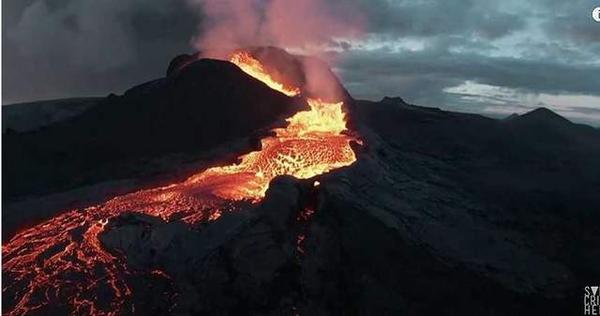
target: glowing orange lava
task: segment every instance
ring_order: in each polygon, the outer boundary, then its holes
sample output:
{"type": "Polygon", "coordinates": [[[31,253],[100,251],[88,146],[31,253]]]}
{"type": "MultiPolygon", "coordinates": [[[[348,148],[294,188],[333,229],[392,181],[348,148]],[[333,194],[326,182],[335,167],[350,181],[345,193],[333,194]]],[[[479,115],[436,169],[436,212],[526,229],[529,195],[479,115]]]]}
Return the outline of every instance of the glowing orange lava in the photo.
{"type": "MultiPolygon", "coordinates": [[[[310,110],[299,112],[289,118],[287,128],[275,129],[275,135],[261,140],[262,149],[242,156],[239,164],[211,168],[192,176],[183,182],[116,197],[100,205],[84,209],[65,212],[47,221],[20,232],[2,247],[5,303],[12,301],[10,309],[4,312],[10,315],[23,315],[50,306],[60,305],[70,310],[72,314],[103,315],[116,315],[132,310],[127,301],[131,298],[132,292],[124,277],[133,273],[127,269],[123,259],[103,249],[99,236],[111,219],[125,212],[134,212],[160,217],[166,221],[181,220],[191,224],[216,220],[225,212],[234,210],[236,201],[258,202],[264,196],[270,181],[278,175],[289,175],[305,179],[354,163],[356,157],[349,143],[355,139],[346,134],[345,114],[342,110],[343,102],[328,103],[315,99],[307,99],[310,110]],[[107,303],[100,303],[99,292],[112,296],[107,303]]],[[[231,61],[252,76],[264,82],[272,88],[291,96],[300,94],[299,88],[289,88],[275,81],[267,74],[259,61],[244,52],[233,54],[231,61]]]]}
{"type": "Polygon", "coordinates": [[[300,94],[300,89],[296,87],[288,87],[272,78],[271,74],[268,73],[260,61],[259,61],[253,57],[248,53],[243,51],[238,51],[230,56],[230,62],[234,63],[239,67],[245,72],[255,78],[261,81],[273,89],[283,93],[289,96],[295,96],[300,94]]]}

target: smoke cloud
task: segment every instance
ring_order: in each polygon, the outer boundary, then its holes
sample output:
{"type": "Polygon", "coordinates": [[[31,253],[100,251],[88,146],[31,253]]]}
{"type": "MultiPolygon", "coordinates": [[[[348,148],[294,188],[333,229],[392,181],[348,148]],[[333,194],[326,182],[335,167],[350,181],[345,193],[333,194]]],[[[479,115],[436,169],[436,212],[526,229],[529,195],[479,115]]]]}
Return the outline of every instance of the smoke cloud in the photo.
{"type": "Polygon", "coordinates": [[[336,44],[336,40],[361,37],[364,21],[355,4],[351,0],[336,4],[319,0],[272,0],[268,1],[260,0],[239,1],[233,0],[192,0],[193,4],[199,7],[203,12],[202,34],[193,40],[193,45],[207,57],[223,58],[225,54],[233,49],[251,46],[276,46],[290,50],[298,50],[313,54],[321,54],[336,44]]]}
{"type": "Polygon", "coordinates": [[[135,85],[164,75],[169,60],[179,54],[190,51],[190,39],[196,30],[200,17],[189,6],[186,0],[165,1],[161,0],[21,0],[2,2],[2,32],[3,52],[2,56],[3,104],[8,103],[56,98],[105,95],[111,92],[119,93],[135,85]]]}
{"type": "MultiPolygon", "coordinates": [[[[364,20],[358,9],[357,3],[352,1],[337,2],[320,0],[251,0],[247,1],[225,0],[193,0],[192,4],[198,6],[203,13],[202,33],[194,39],[193,44],[203,57],[222,59],[227,59],[229,54],[235,49],[259,46],[276,46],[291,52],[321,57],[331,64],[335,62],[336,52],[344,49],[344,44],[347,40],[359,38],[363,33],[364,20]]],[[[336,79],[323,64],[305,59],[301,64],[303,72],[302,89],[309,95],[331,101],[340,100],[344,95],[336,79]]]]}

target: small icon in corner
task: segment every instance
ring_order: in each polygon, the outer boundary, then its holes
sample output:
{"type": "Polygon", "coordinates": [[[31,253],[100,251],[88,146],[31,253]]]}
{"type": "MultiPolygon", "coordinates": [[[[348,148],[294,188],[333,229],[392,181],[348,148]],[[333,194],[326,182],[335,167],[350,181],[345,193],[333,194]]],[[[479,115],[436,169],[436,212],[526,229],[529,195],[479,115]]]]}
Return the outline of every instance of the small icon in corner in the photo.
{"type": "Polygon", "coordinates": [[[600,22],[600,7],[597,7],[592,10],[592,17],[596,22],[600,22]]]}

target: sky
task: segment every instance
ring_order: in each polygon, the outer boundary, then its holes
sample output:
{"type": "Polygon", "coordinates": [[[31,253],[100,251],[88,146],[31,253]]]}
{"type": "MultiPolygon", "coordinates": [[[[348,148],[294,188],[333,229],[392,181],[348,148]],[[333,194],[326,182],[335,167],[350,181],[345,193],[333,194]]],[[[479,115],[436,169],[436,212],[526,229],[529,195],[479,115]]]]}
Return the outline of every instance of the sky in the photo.
{"type": "MultiPolygon", "coordinates": [[[[319,37],[328,54],[334,56],[333,68],[355,98],[378,100],[385,96],[399,96],[409,103],[458,111],[480,113],[496,117],[525,112],[538,107],[547,107],[574,121],[600,126],[600,24],[591,18],[592,9],[600,4],[600,0],[508,0],[498,1],[476,0],[429,0],[407,1],[379,0],[310,0],[303,3],[312,3],[343,23],[335,24],[338,31],[346,25],[360,25],[360,36],[345,36],[344,32],[331,32],[331,38],[319,37]]],[[[117,94],[135,85],[164,75],[169,62],[176,55],[205,48],[207,41],[198,41],[199,35],[210,33],[206,10],[215,9],[198,4],[212,0],[4,0],[2,4],[2,92],[3,104],[46,99],[117,94]]],[[[321,22],[326,17],[293,19],[293,15],[283,20],[298,24],[307,21],[321,22]]],[[[275,0],[247,0],[261,3],[260,8],[275,0]]],[[[307,35],[319,33],[319,27],[307,35]]]]}

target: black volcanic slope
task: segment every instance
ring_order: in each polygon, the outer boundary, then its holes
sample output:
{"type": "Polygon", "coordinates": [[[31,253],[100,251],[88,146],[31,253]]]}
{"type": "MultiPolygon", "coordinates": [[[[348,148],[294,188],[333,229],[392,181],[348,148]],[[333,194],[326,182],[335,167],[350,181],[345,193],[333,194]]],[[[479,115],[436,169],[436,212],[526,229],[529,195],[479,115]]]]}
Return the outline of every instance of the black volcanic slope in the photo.
{"type": "Polygon", "coordinates": [[[456,113],[409,105],[398,99],[387,98],[379,102],[356,101],[354,115],[366,146],[359,149],[359,160],[351,166],[320,177],[321,186],[314,188],[311,182],[279,177],[272,183],[264,201],[255,207],[229,214],[199,230],[188,230],[180,223],[167,223],[146,216],[124,215],[113,223],[101,239],[108,248],[123,251],[131,265],[143,271],[161,267],[174,278],[170,290],[177,294],[175,301],[168,301],[140,285],[134,301],[154,303],[144,305],[144,313],[160,313],[176,303],[178,312],[194,314],[235,314],[374,315],[569,315],[580,313],[582,286],[600,280],[599,222],[600,218],[600,133],[595,129],[572,123],[546,110],[537,110],[509,121],[499,121],[477,115],[456,113]],[[316,209],[309,221],[298,220],[306,207],[316,209]],[[298,236],[306,236],[301,246],[297,246],[298,236]]]}
{"type": "Polygon", "coordinates": [[[295,100],[277,92],[244,73],[236,66],[227,62],[205,59],[188,64],[185,68],[166,77],[146,83],[128,90],[123,96],[110,96],[102,100],[79,116],[32,132],[3,134],[4,145],[7,150],[3,150],[3,180],[8,184],[3,192],[5,198],[58,191],[98,181],[132,176],[140,172],[136,166],[144,163],[143,159],[174,153],[198,153],[232,139],[246,137],[279,121],[304,106],[299,100],[295,100]]]}
{"type": "MultiPolygon", "coordinates": [[[[325,62],[318,58],[311,56],[295,55],[291,54],[280,48],[270,46],[244,47],[244,51],[248,52],[260,61],[267,71],[276,81],[281,82],[287,85],[300,88],[307,97],[318,98],[325,101],[334,102],[351,99],[350,95],[343,85],[325,62]],[[309,75],[313,80],[308,80],[309,75]]],[[[200,53],[190,55],[184,54],[178,56],[171,61],[167,71],[167,75],[174,73],[183,68],[191,62],[197,59],[200,53]]]]}
{"type": "MultiPolygon", "coordinates": [[[[356,150],[359,158],[356,164],[319,177],[319,187],[313,187],[313,179],[302,181],[287,177],[274,179],[263,202],[223,215],[218,220],[192,228],[180,222],[165,222],[157,218],[127,213],[109,222],[101,238],[104,247],[125,258],[130,268],[142,271],[162,270],[171,277],[167,280],[136,275],[131,285],[136,314],[227,315],[575,315],[581,313],[582,286],[600,283],[600,194],[600,133],[597,129],[572,123],[544,108],[505,120],[496,120],[477,115],[448,112],[406,104],[399,98],[385,98],[379,102],[351,101],[352,123],[366,143],[356,150]],[[302,213],[311,208],[315,215],[304,221],[302,213]]],[[[109,166],[116,151],[125,157],[153,156],[172,151],[200,151],[274,122],[278,116],[295,107],[294,100],[270,91],[229,65],[213,61],[201,61],[166,78],[132,89],[122,97],[112,97],[75,119],[33,133],[5,135],[5,166],[5,174],[4,187],[18,193],[42,190],[38,187],[22,185],[19,172],[46,184],[95,166],[96,160],[109,166]],[[74,167],[60,163],[60,150],[69,149],[62,159],[80,163],[74,167]],[[224,101],[246,101],[247,111],[224,101]],[[53,173],[37,175],[35,170],[52,170],[50,166],[62,166],[53,173]],[[114,130],[97,130],[98,126],[111,126],[114,130]],[[289,108],[276,107],[283,102],[289,108]]]]}
{"type": "Polygon", "coordinates": [[[19,132],[30,131],[79,115],[103,99],[101,98],[74,98],[70,99],[65,99],[46,101],[42,101],[4,105],[2,108],[2,132],[19,132]]]}

